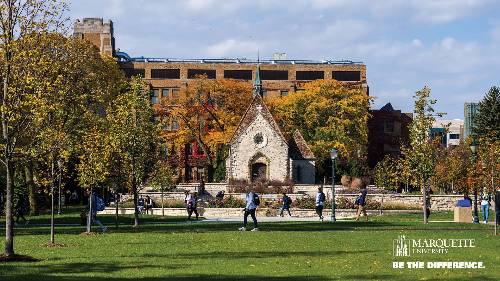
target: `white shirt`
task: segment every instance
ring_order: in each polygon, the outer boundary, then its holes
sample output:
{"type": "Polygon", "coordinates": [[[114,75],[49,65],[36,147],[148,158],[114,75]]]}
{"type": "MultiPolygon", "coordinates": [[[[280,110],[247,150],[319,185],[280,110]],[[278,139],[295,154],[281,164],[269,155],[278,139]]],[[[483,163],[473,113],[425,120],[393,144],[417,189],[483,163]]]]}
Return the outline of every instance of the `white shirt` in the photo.
{"type": "Polygon", "coordinates": [[[324,204],[323,200],[322,202],[321,199],[321,194],[319,191],[316,196],[316,206],[323,206],[324,204]]]}

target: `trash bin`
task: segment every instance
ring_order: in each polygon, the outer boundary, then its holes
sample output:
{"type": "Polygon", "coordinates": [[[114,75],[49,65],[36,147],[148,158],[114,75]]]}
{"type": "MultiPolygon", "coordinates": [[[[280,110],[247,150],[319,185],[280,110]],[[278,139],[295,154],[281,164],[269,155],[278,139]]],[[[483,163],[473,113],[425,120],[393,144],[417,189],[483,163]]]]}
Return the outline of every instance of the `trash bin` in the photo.
{"type": "Polygon", "coordinates": [[[472,219],[471,204],[469,200],[464,199],[460,200],[459,200],[454,208],[454,222],[459,222],[472,223],[472,219]]]}

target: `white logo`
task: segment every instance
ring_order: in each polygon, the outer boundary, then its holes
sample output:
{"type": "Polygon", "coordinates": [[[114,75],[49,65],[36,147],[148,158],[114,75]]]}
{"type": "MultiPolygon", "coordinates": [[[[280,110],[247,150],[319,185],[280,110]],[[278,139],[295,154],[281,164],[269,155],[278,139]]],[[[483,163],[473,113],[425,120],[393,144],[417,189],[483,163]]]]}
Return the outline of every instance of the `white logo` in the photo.
{"type": "Polygon", "coordinates": [[[394,239],[393,242],[393,255],[399,257],[406,256],[404,257],[410,256],[410,250],[411,244],[409,239],[408,241],[404,235],[400,235],[398,239],[394,239]]]}

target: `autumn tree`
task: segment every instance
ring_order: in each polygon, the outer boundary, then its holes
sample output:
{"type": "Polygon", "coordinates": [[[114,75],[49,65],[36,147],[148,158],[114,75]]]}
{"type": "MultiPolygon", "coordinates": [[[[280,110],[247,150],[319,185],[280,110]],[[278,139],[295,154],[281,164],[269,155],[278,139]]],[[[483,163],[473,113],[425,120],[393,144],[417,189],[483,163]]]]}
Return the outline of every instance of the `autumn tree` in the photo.
{"type": "Polygon", "coordinates": [[[149,176],[148,184],[154,189],[161,191],[161,200],[162,216],[165,216],[164,209],[164,192],[170,188],[174,186],[173,183],[173,172],[172,168],[169,163],[160,157],[158,157],[156,162],[149,176]]]}
{"type": "Polygon", "coordinates": [[[199,77],[199,79],[190,84],[186,89],[181,92],[179,98],[162,98],[160,104],[155,107],[157,115],[161,117],[161,121],[164,127],[171,127],[173,123],[178,124],[178,129],[164,130],[162,135],[165,142],[173,144],[174,150],[183,148],[185,144],[195,141],[204,153],[209,171],[224,169],[227,149],[226,145],[251,101],[252,97],[252,88],[248,83],[224,79],[212,80],[205,77],[199,77]]]}
{"type": "Polygon", "coordinates": [[[367,138],[368,132],[367,123],[369,116],[369,108],[372,98],[367,95],[363,89],[356,86],[350,86],[334,80],[317,80],[304,85],[304,91],[292,93],[287,96],[270,100],[270,108],[277,121],[286,132],[300,131],[316,156],[317,162],[321,162],[329,158],[328,153],[332,148],[336,148],[344,159],[351,158],[361,160],[366,151],[367,138]]]}
{"type": "MultiPolygon", "coordinates": [[[[33,118],[33,112],[36,112],[36,103],[39,97],[43,93],[35,91],[26,92],[13,84],[13,75],[20,75],[13,71],[14,61],[21,56],[15,51],[20,40],[31,36],[31,40],[37,40],[35,34],[42,34],[47,31],[60,29],[63,22],[61,16],[66,7],[63,2],[50,0],[1,0],[0,5],[0,49],[3,59],[1,74],[3,81],[3,93],[1,97],[1,117],[3,142],[2,146],[2,161],[6,170],[6,226],[5,257],[14,257],[12,215],[12,187],[13,164],[17,159],[17,150],[23,145],[18,141],[28,138],[26,134],[33,118]]],[[[21,61],[26,62],[34,57],[27,56],[21,61]]],[[[43,40],[38,42],[43,45],[43,40]]]]}
{"type": "Polygon", "coordinates": [[[117,151],[116,156],[120,158],[123,164],[122,167],[125,173],[128,177],[127,184],[133,194],[135,210],[134,215],[134,227],[139,226],[139,214],[137,206],[139,189],[145,182],[150,172],[155,160],[154,153],[156,148],[158,133],[158,127],[153,121],[153,111],[150,103],[149,92],[145,90],[147,87],[140,78],[133,78],[129,83],[129,88],[123,93],[118,96],[115,100],[107,115],[107,120],[110,126],[109,129],[113,144],[117,151]]]}
{"type": "Polygon", "coordinates": [[[400,175],[398,170],[397,159],[391,156],[387,155],[382,160],[377,163],[374,169],[374,177],[375,183],[378,187],[382,187],[389,190],[397,190],[399,186],[400,180],[400,175]]]}
{"type": "Polygon", "coordinates": [[[410,126],[410,143],[411,149],[407,150],[408,163],[415,176],[414,181],[415,185],[420,187],[423,197],[423,203],[424,223],[427,223],[427,216],[426,216],[428,189],[430,185],[430,180],[435,171],[436,151],[436,146],[430,137],[430,131],[435,120],[435,116],[442,116],[442,113],[436,113],[433,106],[438,101],[430,98],[430,90],[427,86],[421,90],[417,91],[414,97],[414,111],[413,120],[410,126]]]}

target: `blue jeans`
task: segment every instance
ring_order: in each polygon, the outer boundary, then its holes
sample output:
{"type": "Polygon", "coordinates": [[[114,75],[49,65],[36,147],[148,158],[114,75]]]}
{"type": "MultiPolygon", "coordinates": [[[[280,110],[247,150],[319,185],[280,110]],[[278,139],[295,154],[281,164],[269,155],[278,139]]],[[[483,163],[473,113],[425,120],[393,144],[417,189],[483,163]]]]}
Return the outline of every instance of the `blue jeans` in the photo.
{"type": "Polygon", "coordinates": [[[481,205],[481,211],[483,215],[483,220],[487,222],[488,221],[489,213],[489,205],[481,205]]]}

